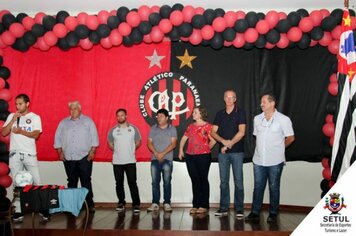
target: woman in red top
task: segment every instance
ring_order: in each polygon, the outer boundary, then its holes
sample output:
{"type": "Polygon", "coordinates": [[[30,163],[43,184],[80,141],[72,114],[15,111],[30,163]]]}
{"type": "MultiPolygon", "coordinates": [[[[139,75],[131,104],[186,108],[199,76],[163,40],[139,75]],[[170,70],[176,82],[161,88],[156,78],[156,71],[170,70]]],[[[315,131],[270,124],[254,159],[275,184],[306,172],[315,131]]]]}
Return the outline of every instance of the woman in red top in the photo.
{"type": "Polygon", "coordinates": [[[181,161],[185,155],[188,172],[192,182],[193,196],[193,207],[190,211],[191,214],[199,214],[206,213],[209,206],[209,196],[210,192],[208,179],[208,175],[211,162],[211,148],[215,145],[216,141],[210,136],[212,125],[207,122],[207,112],[205,108],[199,107],[193,109],[192,117],[195,122],[188,126],[180,142],[179,155],[181,161]],[[184,155],[184,146],[188,139],[188,143],[186,152],[184,155]]]}

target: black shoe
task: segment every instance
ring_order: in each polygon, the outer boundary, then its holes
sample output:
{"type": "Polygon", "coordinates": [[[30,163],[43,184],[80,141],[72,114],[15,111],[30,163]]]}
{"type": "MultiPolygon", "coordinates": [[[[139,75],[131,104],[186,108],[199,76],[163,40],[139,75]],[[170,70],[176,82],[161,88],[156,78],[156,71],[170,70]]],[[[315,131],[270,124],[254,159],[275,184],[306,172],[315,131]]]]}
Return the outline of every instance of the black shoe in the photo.
{"type": "Polygon", "coordinates": [[[245,218],[244,217],[244,215],[243,211],[236,211],[236,218],[241,219],[245,218]]]}
{"type": "Polygon", "coordinates": [[[260,217],[259,215],[252,212],[247,216],[246,220],[249,221],[257,221],[261,218],[260,217]]]}
{"type": "Polygon", "coordinates": [[[14,213],[14,215],[12,217],[12,221],[15,222],[22,222],[24,218],[24,215],[21,213],[14,213]]]}
{"type": "Polygon", "coordinates": [[[135,214],[139,214],[140,212],[140,207],[139,206],[135,206],[133,207],[133,211],[135,214]]]}
{"type": "Polygon", "coordinates": [[[219,217],[226,216],[228,215],[228,211],[227,210],[219,209],[214,213],[214,215],[219,217]]]}
{"type": "Polygon", "coordinates": [[[125,206],[121,203],[117,205],[119,206],[115,209],[117,210],[115,211],[122,212],[125,210],[125,206]]]}
{"type": "Polygon", "coordinates": [[[275,214],[270,214],[267,219],[267,223],[276,223],[277,221],[277,215],[275,214]]]}
{"type": "Polygon", "coordinates": [[[96,210],[95,207],[89,207],[89,213],[95,213],[96,210]]]}
{"type": "Polygon", "coordinates": [[[50,220],[50,215],[48,211],[42,211],[38,214],[41,216],[42,220],[42,221],[46,222],[50,220]]]}

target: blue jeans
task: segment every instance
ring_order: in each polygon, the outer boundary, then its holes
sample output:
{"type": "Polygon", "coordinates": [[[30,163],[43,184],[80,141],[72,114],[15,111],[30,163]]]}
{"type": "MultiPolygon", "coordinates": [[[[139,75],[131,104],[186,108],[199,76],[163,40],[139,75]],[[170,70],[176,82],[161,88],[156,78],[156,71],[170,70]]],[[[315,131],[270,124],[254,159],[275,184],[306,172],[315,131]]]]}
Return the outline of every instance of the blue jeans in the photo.
{"type": "Polygon", "coordinates": [[[168,160],[162,160],[164,161],[160,162],[157,160],[152,160],[151,163],[151,168],[152,186],[152,190],[153,198],[152,203],[154,203],[159,204],[160,200],[160,188],[161,174],[163,177],[163,181],[164,199],[164,203],[166,203],[170,204],[171,202],[171,183],[173,166],[173,162],[168,160]]]}
{"type": "Polygon", "coordinates": [[[272,166],[262,166],[253,164],[254,176],[254,189],[253,194],[252,213],[259,214],[262,206],[265,188],[268,179],[270,199],[270,203],[269,214],[278,214],[279,209],[280,189],[280,181],[283,168],[284,162],[280,163],[280,164],[272,166]]]}
{"type": "Polygon", "coordinates": [[[226,154],[220,153],[218,155],[219,166],[220,180],[220,209],[224,210],[228,210],[230,202],[230,190],[229,186],[230,174],[230,163],[233,171],[235,189],[234,194],[234,206],[236,211],[243,211],[244,207],[244,197],[243,174],[243,165],[244,153],[240,152],[241,153],[224,153],[226,154]]]}

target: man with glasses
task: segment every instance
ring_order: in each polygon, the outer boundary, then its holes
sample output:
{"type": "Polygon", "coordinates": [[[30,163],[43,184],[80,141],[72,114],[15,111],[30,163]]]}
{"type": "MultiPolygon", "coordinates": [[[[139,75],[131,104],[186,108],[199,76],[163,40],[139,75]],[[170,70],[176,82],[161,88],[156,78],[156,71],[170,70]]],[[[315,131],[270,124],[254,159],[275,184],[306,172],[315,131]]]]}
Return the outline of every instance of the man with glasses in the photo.
{"type": "Polygon", "coordinates": [[[268,223],[275,223],[277,220],[277,215],[279,210],[280,188],[280,180],[285,160],[285,148],[289,146],[295,139],[291,120],[288,117],[277,111],[275,107],[276,101],[275,97],[271,94],[264,94],[261,99],[261,108],[263,112],[254,118],[254,129],[253,133],[256,137],[256,146],[253,158],[254,182],[253,200],[251,213],[248,215],[247,220],[259,220],[259,216],[263,200],[264,193],[267,181],[268,179],[270,199],[269,216],[267,220],[268,223]]]}
{"type": "Polygon", "coordinates": [[[244,217],[243,211],[244,197],[243,174],[244,145],[243,140],[245,134],[246,124],[245,111],[237,107],[236,102],[237,100],[235,91],[231,90],[227,90],[224,94],[225,109],[220,110],[216,115],[212,128],[211,135],[219,144],[219,152],[218,156],[220,179],[220,208],[215,212],[215,216],[227,216],[230,202],[230,191],[229,187],[230,173],[230,164],[233,170],[235,190],[234,195],[234,205],[236,213],[236,217],[240,218],[244,217]]]}

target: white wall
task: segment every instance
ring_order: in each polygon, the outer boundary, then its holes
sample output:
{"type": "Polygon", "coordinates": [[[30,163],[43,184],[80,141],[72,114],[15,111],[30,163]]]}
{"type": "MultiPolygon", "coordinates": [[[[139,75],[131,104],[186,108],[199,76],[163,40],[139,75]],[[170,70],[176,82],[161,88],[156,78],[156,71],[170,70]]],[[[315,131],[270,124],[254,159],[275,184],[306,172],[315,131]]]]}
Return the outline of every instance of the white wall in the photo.
{"type": "MultiPolygon", "coordinates": [[[[315,206],[320,199],[321,190],[319,186],[322,179],[322,167],[320,163],[311,163],[298,161],[296,162],[288,162],[283,171],[281,186],[281,204],[287,205],[304,206],[315,206]]],[[[93,169],[92,180],[95,202],[117,202],[113,172],[111,163],[99,163],[95,162],[93,169]]],[[[172,182],[172,203],[191,203],[192,197],[191,182],[186,168],[185,163],[174,162],[172,182]]],[[[66,176],[62,162],[40,162],[40,170],[42,182],[46,184],[51,184],[66,185],[66,176]]],[[[139,190],[142,203],[150,203],[152,199],[151,190],[150,162],[141,162],[137,163],[138,183],[139,190]]],[[[210,203],[218,203],[220,195],[218,163],[212,163],[209,174],[210,188],[210,203]]],[[[244,169],[245,203],[252,203],[253,181],[253,172],[251,163],[245,163],[244,169]]],[[[131,202],[130,193],[125,182],[126,198],[127,202],[131,202]]],[[[231,172],[230,189],[231,198],[233,201],[233,181],[231,172]]],[[[266,192],[264,202],[268,203],[268,192],[266,192]]],[[[8,188],[8,196],[11,197],[12,189],[8,188]]]]}

